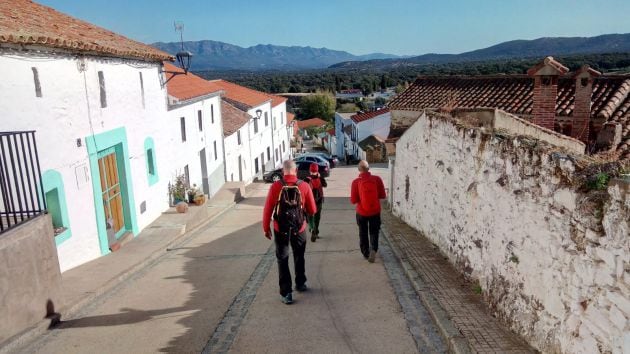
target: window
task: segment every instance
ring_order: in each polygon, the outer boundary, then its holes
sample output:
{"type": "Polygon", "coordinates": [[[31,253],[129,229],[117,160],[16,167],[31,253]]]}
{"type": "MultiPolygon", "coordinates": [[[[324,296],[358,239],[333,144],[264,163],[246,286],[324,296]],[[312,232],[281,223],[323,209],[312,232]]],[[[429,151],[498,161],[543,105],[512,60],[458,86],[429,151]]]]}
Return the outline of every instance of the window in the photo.
{"type": "Polygon", "coordinates": [[[103,108],[107,107],[107,101],[105,83],[104,75],[103,71],[98,71],[98,77],[100,92],[100,98],[101,108],[103,108]]]}
{"type": "Polygon", "coordinates": [[[277,127],[276,116],[273,116],[273,122],[272,129],[278,128],[277,127]]]}
{"type": "Polygon", "coordinates": [[[42,94],[40,82],[37,68],[33,67],[32,68],[33,75],[35,88],[36,97],[42,97],[42,94]]]}
{"type": "Polygon", "coordinates": [[[285,141],[282,141],[282,152],[284,153],[286,151],[285,146],[285,141]]]}
{"type": "Polygon", "coordinates": [[[276,147],[275,152],[275,158],[277,162],[279,159],[279,151],[276,147]]]}
{"type": "Polygon", "coordinates": [[[267,147],[267,160],[269,161],[271,159],[270,154],[270,147],[267,147]]]}
{"type": "Polygon", "coordinates": [[[143,77],[142,72],[139,72],[139,77],[141,93],[142,105],[143,108],[145,108],[145,94],[143,81],[143,77]]]}
{"type": "Polygon", "coordinates": [[[214,152],[214,159],[216,160],[218,159],[217,148],[217,141],[215,141],[213,142],[214,152]]]}
{"type": "Polygon", "coordinates": [[[240,130],[238,130],[237,133],[237,139],[238,145],[241,145],[242,144],[240,130]]]}
{"type": "Polygon", "coordinates": [[[211,123],[214,124],[214,108],[212,104],[211,105],[211,123]]]}
{"type": "Polygon", "coordinates": [[[258,164],[259,159],[257,158],[255,158],[255,173],[257,174],[259,171],[259,162],[258,164]]]}
{"type": "Polygon", "coordinates": [[[190,178],[189,169],[188,165],[185,165],[184,170],[184,174],[187,187],[190,187],[190,178]]]}
{"type": "Polygon", "coordinates": [[[182,142],[186,142],[186,130],[185,121],[185,117],[181,117],[180,120],[180,125],[182,142]]]}
{"type": "Polygon", "coordinates": [[[254,119],[254,133],[257,133],[258,131],[258,119],[254,119]]]}
{"type": "Polygon", "coordinates": [[[281,118],[280,119],[280,123],[281,125],[284,124],[284,112],[281,112],[280,114],[281,118]]]}
{"type": "Polygon", "coordinates": [[[71,237],[71,232],[68,214],[63,181],[61,174],[54,170],[47,170],[42,175],[42,184],[47,207],[47,211],[51,216],[54,229],[54,235],[55,244],[59,245],[66,240],[71,237]]]}
{"type": "Polygon", "coordinates": [[[203,126],[202,111],[200,110],[198,110],[198,127],[199,131],[203,131],[203,126]]]}
{"type": "Polygon", "coordinates": [[[147,177],[149,186],[150,186],[158,182],[159,178],[158,177],[156,162],[154,141],[151,137],[145,138],[144,146],[146,159],[146,163],[147,177]]]}
{"type": "Polygon", "coordinates": [[[268,126],[269,122],[268,117],[268,112],[266,112],[264,113],[265,121],[265,126],[268,126]]]}

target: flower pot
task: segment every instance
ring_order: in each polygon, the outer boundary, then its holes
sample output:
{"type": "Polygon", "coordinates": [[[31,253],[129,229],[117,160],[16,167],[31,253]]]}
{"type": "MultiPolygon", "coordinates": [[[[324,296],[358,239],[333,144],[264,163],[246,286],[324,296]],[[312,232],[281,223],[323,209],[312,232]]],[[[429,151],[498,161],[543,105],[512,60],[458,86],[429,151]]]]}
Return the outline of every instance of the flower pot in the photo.
{"type": "Polygon", "coordinates": [[[178,213],[186,213],[188,210],[188,205],[187,203],[182,201],[176,204],[175,208],[178,213]]]}

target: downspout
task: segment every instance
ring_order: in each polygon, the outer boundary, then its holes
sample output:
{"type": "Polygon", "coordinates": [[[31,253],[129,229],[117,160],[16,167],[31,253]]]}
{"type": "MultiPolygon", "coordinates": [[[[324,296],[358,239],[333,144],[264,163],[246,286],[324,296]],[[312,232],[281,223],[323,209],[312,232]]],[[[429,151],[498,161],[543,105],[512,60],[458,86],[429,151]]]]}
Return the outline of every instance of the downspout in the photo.
{"type": "Polygon", "coordinates": [[[271,107],[270,111],[271,115],[271,135],[272,149],[271,153],[272,157],[272,170],[276,169],[275,147],[274,140],[274,125],[275,117],[273,114],[273,106],[271,101],[270,103],[270,107],[271,107]]]}
{"type": "Polygon", "coordinates": [[[227,182],[227,162],[226,157],[225,142],[225,138],[223,126],[222,104],[222,100],[219,96],[219,111],[221,115],[220,127],[221,131],[222,143],[223,163],[224,177],[224,181],[227,182]]]}

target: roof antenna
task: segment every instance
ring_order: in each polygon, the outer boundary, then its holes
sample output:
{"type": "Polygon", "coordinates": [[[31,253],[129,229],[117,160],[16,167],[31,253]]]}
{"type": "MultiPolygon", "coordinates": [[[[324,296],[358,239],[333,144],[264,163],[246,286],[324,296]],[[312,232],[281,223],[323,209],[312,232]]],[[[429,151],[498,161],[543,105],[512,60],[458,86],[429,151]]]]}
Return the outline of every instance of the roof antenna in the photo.
{"type": "Polygon", "coordinates": [[[183,21],[174,21],[174,28],[176,32],[179,32],[180,36],[181,51],[183,52],[184,50],[183,39],[183,35],[184,25],[183,21]]]}

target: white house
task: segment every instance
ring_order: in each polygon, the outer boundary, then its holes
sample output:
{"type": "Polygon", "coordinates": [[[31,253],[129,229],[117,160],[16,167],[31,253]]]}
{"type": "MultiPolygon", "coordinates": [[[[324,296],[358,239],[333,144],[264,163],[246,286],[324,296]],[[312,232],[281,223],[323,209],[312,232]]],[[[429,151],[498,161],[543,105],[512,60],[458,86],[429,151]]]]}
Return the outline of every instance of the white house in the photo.
{"type": "Polygon", "coordinates": [[[252,117],[246,112],[240,110],[228,102],[222,101],[222,107],[223,129],[225,145],[225,150],[226,172],[228,181],[243,181],[247,183],[251,182],[254,175],[251,155],[250,134],[249,126],[252,121],[252,117]]]}
{"type": "Polygon", "coordinates": [[[232,174],[237,175],[239,163],[236,159],[241,156],[241,163],[249,167],[241,166],[242,181],[248,182],[256,178],[261,178],[265,171],[281,166],[282,162],[290,156],[290,143],[288,139],[286,124],[287,120],[286,113],[286,99],[281,97],[254,90],[223,80],[214,80],[210,82],[219,86],[224,92],[223,99],[237,109],[248,114],[252,120],[246,125],[247,134],[241,134],[241,139],[247,138],[248,153],[244,155],[241,150],[243,147],[234,144],[234,139],[225,140],[226,160],[228,155],[233,159],[226,164],[230,166],[226,179],[231,180],[232,174]]]}
{"type": "Polygon", "coordinates": [[[357,114],[350,116],[350,122],[351,122],[349,131],[350,141],[347,145],[347,152],[356,158],[365,158],[365,155],[359,144],[368,137],[373,136],[380,140],[384,141],[389,135],[391,123],[391,114],[388,108],[384,109],[357,114]]]}
{"type": "Polygon", "coordinates": [[[66,270],[105,254],[123,237],[135,236],[168,207],[167,186],[171,169],[168,155],[174,150],[171,144],[171,122],[167,109],[162,61],[174,59],[168,54],[33,2],[21,1],[17,7],[11,2],[0,2],[0,10],[12,17],[0,17],[0,66],[4,68],[0,88],[4,98],[0,101],[1,131],[34,131],[42,174],[43,193],[57,233],[54,237],[61,269],[66,270]]]}
{"type": "Polygon", "coordinates": [[[219,190],[226,180],[226,173],[224,160],[222,112],[220,94],[223,92],[219,86],[190,73],[184,74],[182,70],[169,63],[164,63],[164,67],[167,73],[168,111],[169,120],[167,129],[170,133],[169,149],[171,154],[168,164],[170,170],[167,176],[172,183],[177,175],[184,175],[190,186],[196,185],[205,195],[212,196],[219,190]],[[181,73],[174,76],[174,72],[181,73]]]}
{"type": "Polygon", "coordinates": [[[345,158],[347,152],[347,148],[349,141],[350,143],[349,135],[346,135],[344,131],[346,127],[351,125],[351,121],[350,117],[354,114],[352,113],[343,113],[335,112],[335,125],[336,147],[336,151],[334,154],[341,158],[345,158]]]}

